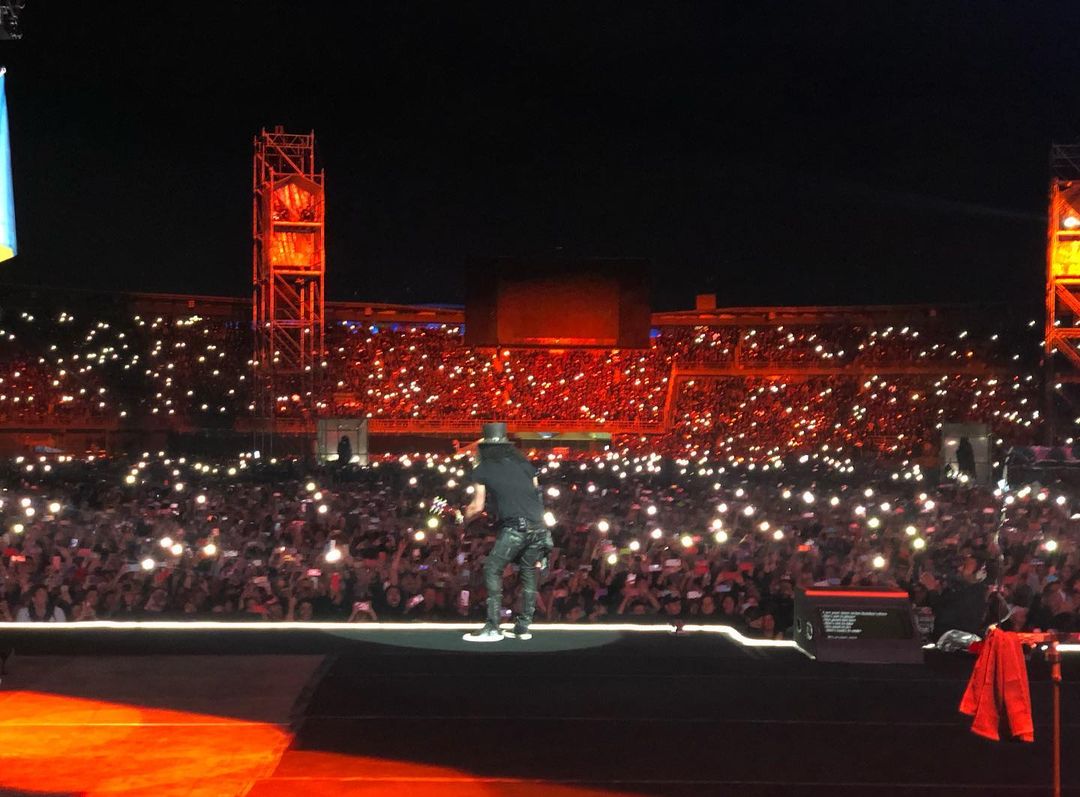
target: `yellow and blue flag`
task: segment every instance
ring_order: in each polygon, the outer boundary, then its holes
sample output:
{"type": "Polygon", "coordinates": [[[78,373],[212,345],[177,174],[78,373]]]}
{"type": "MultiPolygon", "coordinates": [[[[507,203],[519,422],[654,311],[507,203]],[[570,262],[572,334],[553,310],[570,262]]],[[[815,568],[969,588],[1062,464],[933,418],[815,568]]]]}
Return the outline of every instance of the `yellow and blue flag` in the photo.
{"type": "Polygon", "coordinates": [[[17,254],[15,223],[14,200],[11,165],[9,130],[5,83],[6,69],[0,67],[0,263],[13,257],[17,254]]]}

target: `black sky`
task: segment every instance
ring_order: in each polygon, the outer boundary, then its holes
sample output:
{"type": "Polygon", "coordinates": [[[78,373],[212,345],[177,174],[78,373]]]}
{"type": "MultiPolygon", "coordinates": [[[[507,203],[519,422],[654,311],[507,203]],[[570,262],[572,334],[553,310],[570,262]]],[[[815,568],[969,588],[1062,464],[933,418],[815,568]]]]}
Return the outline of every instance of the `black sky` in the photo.
{"type": "Polygon", "coordinates": [[[328,294],[337,299],[461,301],[461,266],[468,255],[563,253],[652,258],[656,308],[690,307],[694,292],[715,291],[722,304],[991,301],[1039,301],[1042,283],[1048,145],[1053,140],[1080,140],[1080,2],[910,2],[506,3],[226,0],[217,3],[28,1],[22,42],[0,42],[0,61],[7,65],[20,255],[0,268],[4,280],[74,287],[244,294],[250,282],[250,164],[252,135],[265,125],[316,131],[328,185],[328,294]]]}

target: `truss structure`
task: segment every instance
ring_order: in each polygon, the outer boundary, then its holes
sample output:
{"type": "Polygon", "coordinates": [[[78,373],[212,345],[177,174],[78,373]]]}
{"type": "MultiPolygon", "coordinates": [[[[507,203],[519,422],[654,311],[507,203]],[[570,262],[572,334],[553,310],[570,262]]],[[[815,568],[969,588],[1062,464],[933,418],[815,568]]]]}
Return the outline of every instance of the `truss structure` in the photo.
{"type": "Polygon", "coordinates": [[[253,183],[253,318],[255,347],[253,363],[258,379],[257,404],[261,417],[302,416],[310,418],[319,403],[324,341],[325,224],[324,173],[315,168],[315,133],[291,134],[278,127],[272,133],[263,129],[254,141],[253,183]]]}
{"type": "Polygon", "coordinates": [[[1080,376],[1080,274],[1080,145],[1055,145],[1051,152],[1051,173],[1048,221],[1045,351],[1048,366],[1055,352],[1062,353],[1073,378],[1080,376]]]}

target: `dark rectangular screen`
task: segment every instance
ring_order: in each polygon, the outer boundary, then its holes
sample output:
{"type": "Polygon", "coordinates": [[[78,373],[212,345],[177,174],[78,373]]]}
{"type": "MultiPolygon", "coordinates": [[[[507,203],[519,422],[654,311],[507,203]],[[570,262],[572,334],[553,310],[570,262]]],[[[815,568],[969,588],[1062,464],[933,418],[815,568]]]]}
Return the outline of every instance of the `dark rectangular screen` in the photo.
{"type": "Polygon", "coordinates": [[[648,346],[650,317],[647,287],[647,261],[619,260],[544,261],[502,258],[469,261],[465,335],[465,344],[476,346],[519,346],[641,348],[648,346]]]}

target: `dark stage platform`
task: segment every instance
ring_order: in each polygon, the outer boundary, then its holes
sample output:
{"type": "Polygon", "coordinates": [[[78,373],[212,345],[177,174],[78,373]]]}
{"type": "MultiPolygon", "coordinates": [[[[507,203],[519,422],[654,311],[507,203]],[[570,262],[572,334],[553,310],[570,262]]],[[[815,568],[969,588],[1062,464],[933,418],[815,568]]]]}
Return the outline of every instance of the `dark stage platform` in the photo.
{"type": "MultiPolygon", "coordinates": [[[[249,795],[453,795],[586,797],[605,795],[791,795],[803,797],[928,794],[1050,795],[1050,688],[1042,662],[1030,665],[1037,737],[1034,745],[994,743],[973,736],[956,709],[973,660],[930,654],[925,665],[842,665],[817,663],[790,649],[746,648],[718,635],[614,632],[573,633],[538,629],[534,641],[471,646],[459,641],[460,631],[425,630],[380,632],[345,629],[335,632],[103,633],[70,634],[65,645],[88,661],[121,645],[126,662],[132,655],[171,652],[193,657],[200,646],[267,656],[278,668],[289,655],[316,653],[325,657],[298,695],[285,728],[292,736],[281,758],[251,779],[249,795]]],[[[1069,655],[1063,692],[1065,794],[1080,795],[1080,764],[1071,753],[1080,741],[1079,660],[1069,655]]],[[[44,634],[22,638],[29,651],[45,643],[44,634]]],[[[222,710],[238,717],[236,702],[222,710]]],[[[48,635],[51,648],[60,635],[48,635]]]]}
{"type": "MultiPolygon", "coordinates": [[[[971,735],[956,709],[971,661],[939,659],[926,666],[862,666],[818,664],[791,650],[748,650],[717,638],[629,635],[599,646],[570,652],[530,653],[524,645],[498,642],[499,649],[438,654],[388,648],[342,652],[317,686],[278,774],[287,775],[292,751],[325,751],[402,762],[444,769],[490,784],[490,794],[515,794],[517,783],[541,781],[567,795],[598,789],[640,795],[845,795],[937,793],[1024,794],[1049,793],[1049,689],[1046,681],[1034,684],[1038,742],[1032,746],[993,744],[971,735]]],[[[1064,750],[1079,740],[1080,706],[1074,682],[1066,687],[1064,750]]],[[[443,789],[427,781],[421,789],[430,794],[459,793],[449,781],[443,789]]],[[[1080,764],[1066,777],[1072,793],[1080,793],[1080,764]]]]}

